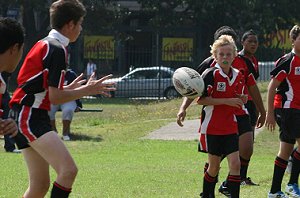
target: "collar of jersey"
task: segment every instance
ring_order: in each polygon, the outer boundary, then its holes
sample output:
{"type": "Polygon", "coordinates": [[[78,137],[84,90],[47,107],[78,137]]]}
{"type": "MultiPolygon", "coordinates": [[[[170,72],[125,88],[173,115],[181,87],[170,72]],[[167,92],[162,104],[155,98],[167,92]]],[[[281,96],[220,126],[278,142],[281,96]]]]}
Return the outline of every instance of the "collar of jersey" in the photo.
{"type": "Polygon", "coordinates": [[[232,78],[229,78],[229,76],[223,72],[223,71],[220,65],[218,63],[214,66],[219,69],[220,73],[220,75],[227,79],[228,79],[229,84],[232,85],[236,78],[238,73],[238,70],[234,68],[231,66],[232,78]]]}
{"type": "Polygon", "coordinates": [[[52,29],[49,33],[49,34],[48,36],[52,38],[56,39],[62,44],[66,47],[66,45],[67,47],[69,43],[69,39],[56,30],[54,29],[52,29]]]}

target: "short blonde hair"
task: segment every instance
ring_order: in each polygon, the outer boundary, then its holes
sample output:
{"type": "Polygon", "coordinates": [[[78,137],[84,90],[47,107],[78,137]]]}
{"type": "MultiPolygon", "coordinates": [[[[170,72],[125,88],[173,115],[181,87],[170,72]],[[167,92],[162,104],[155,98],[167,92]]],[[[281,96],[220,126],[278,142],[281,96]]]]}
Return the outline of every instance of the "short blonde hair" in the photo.
{"type": "Polygon", "coordinates": [[[215,41],[211,47],[211,51],[210,51],[214,59],[216,58],[217,54],[217,49],[223,46],[227,45],[231,45],[233,50],[233,53],[234,57],[237,56],[237,48],[235,43],[232,37],[228,35],[223,35],[221,36],[216,40],[215,41]]]}

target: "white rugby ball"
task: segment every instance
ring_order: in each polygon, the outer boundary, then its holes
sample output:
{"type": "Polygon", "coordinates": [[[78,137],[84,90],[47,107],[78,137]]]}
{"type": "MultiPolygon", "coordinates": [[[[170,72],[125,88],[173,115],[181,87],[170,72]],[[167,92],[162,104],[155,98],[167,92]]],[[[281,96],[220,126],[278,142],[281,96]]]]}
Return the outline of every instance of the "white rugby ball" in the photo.
{"type": "Polygon", "coordinates": [[[187,97],[193,99],[202,95],[203,92],[205,87],[204,82],[200,74],[195,70],[191,68],[187,67],[180,67],[174,72],[172,80],[175,88],[182,96],[187,97]]]}

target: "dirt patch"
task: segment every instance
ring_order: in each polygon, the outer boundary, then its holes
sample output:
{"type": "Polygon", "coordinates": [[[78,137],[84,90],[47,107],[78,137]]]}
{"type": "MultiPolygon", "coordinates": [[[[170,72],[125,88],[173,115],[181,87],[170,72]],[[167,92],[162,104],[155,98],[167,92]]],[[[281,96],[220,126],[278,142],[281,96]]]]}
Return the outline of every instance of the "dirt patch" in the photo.
{"type": "Polygon", "coordinates": [[[198,120],[188,120],[184,121],[184,125],[185,126],[181,127],[175,122],[169,123],[168,125],[164,126],[159,129],[152,132],[143,138],[144,139],[151,139],[170,140],[194,140],[198,139],[199,136],[198,131],[200,124],[200,119],[196,119],[198,120]]]}
{"type": "MultiPolygon", "coordinates": [[[[158,129],[148,134],[147,136],[143,137],[143,139],[149,139],[168,140],[197,140],[199,139],[199,135],[198,131],[200,124],[200,119],[195,119],[197,120],[188,120],[184,121],[184,126],[182,127],[178,126],[176,122],[169,123],[169,124],[158,129]]],[[[256,135],[264,128],[260,128],[255,130],[255,135],[256,135]]]]}

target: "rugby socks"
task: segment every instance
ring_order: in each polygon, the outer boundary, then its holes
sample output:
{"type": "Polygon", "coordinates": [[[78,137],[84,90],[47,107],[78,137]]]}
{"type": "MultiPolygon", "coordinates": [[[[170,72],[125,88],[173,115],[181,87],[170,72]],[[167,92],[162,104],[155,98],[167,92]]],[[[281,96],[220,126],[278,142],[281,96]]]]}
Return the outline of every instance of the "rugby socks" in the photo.
{"type": "Polygon", "coordinates": [[[70,193],[71,193],[72,188],[71,190],[71,188],[66,188],[60,185],[56,182],[55,183],[54,181],[53,186],[51,193],[51,198],[68,198],[70,193]]]}
{"type": "Polygon", "coordinates": [[[292,164],[293,162],[292,167],[291,174],[289,182],[289,184],[298,184],[298,180],[300,171],[300,153],[298,151],[294,151],[292,154],[292,164]]]}
{"type": "MultiPolygon", "coordinates": [[[[209,163],[207,162],[205,162],[204,168],[204,172],[205,174],[209,166],[209,163]]],[[[218,183],[218,174],[216,177],[216,182],[214,183],[218,183]]]]}
{"type": "Polygon", "coordinates": [[[231,198],[239,198],[240,190],[240,185],[241,179],[240,175],[229,175],[227,179],[227,182],[228,188],[230,192],[231,196],[231,198]]]}
{"type": "Polygon", "coordinates": [[[207,172],[205,172],[203,182],[203,191],[202,198],[216,197],[215,196],[215,194],[214,194],[216,182],[216,177],[214,177],[210,176],[207,172]]]}
{"type": "Polygon", "coordinates": [[[246,179],[247,177],[247,173],[250,160],[247,160],[243,158],[240,156],[240,160],[241,164],[240,173],[241,179],[246,179]]]}
{"type": "Polygon", "coordinates": [[[277,156],[274,162],[274,170],[273,174],[271,190],[270,191],[271,193],[275,193],[279,191],[281,191],[281,187],[282,181],[284,174],[285,171],[288,163],[289,162],[285,160],[280,158],[277,156]]]}

